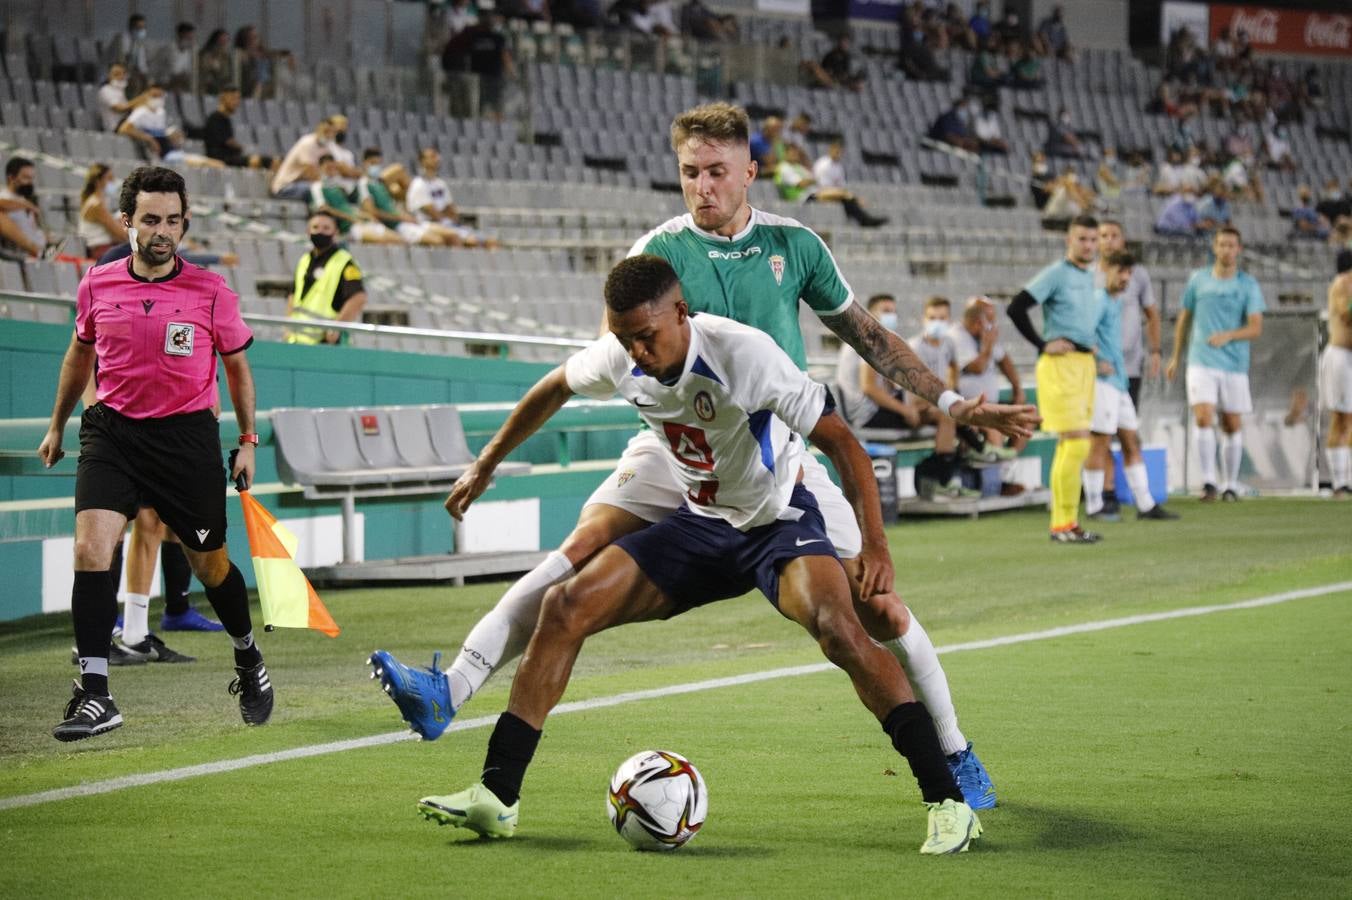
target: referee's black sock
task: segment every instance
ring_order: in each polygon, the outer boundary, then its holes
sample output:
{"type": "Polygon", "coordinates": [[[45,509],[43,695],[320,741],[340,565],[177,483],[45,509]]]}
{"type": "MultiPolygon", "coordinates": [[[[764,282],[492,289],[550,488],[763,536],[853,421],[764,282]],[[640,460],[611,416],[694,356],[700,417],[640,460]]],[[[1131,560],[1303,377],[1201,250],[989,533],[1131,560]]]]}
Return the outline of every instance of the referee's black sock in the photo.
{"type": "Polygon", "coordinates": [[[883,723],[883,730],[889,735],[896,750],[905,757],[920,787],[923,800],[928,803],[952,799],[960,803],[965,800],[953,777],[941,748],[931,716],[923,703],[916,701],[899,705],[890,712],[883,723]]]}
{"type": "Polygon", "coordinates": [[[231,560],[227,577],[216,587],[206,586],[205,593],[219,620],[235,646],[236,666],[251,667],[262,661],[262,657],[253,641],[251,620],[247,590],[242,573],[231,560]]]}
{"type": "Polygon", "coordinates": [[[508,712],[503,712],[500,717],[490,738],[481,781],[504,805],[511,806],[518,801],[525,771],[532,759],[542,734],[523,720],[508,712]]]}
{"type": "Polygon", "coordinates": [[[189,607],[188,598],[191,585],[192,571],[180,544],[165,540],[161,545],[160,553],[163,576],[163,590],[165,605],[165,614],[170,615],[179,615],[187,612],[189,607]]]}
{"type": "Polygon", "coordinates": [[[75,571],[72,593],[72,611],[77,652],[81,667],[81,684],[85,691],[102,696],[108,696],[107,664],[112,642],[112,631],[117,615],[116,583],[110,570],[97,571],[75,571]]]}

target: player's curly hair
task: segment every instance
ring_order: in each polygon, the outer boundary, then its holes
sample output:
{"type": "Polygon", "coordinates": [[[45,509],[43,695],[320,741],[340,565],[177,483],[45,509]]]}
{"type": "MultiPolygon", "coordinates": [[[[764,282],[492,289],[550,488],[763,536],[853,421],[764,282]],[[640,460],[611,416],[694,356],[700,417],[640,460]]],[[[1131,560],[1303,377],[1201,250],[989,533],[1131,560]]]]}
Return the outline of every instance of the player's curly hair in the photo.
{"type": "Polygon", "coordinates": [[[1134,255],[1128,251],[1124,250],[1109,254],[1105,259],[1106,264],[1111,267],[1124,268],[1131,268],[1135,266],[1137,261],[1134,255]]]}
{"type": "Polygon", "coordinates": [[[129,218],[134,218],[139,193],[176,193],[180,198],[182,211],[185,216],[189,210],[185,182],[180,174],[171,169],[157,166],[142,166],[133,170],[123,182],[119,196],[118,209],[129,218]]]}
{"type": "Polygon", "coordinates": [[[661,257],[653,255],[639,255],[625,259],[613,268],[608,276],[604,288],[604,296],[608,309],[613,312],[622,313],[659,299],[678,283],[678,276],[668,261],[661,257]]]}
{"type": "Polygon", "coordinates": [[[749,144],[750,134],[750,122],[747,112],[742,107],[724,102],[713,102],[691,108],[677,115],[673,120],[670,131],[671,145],[674,151],[679,151],[692,137],[704,142],[719,143],[749,144]]]}

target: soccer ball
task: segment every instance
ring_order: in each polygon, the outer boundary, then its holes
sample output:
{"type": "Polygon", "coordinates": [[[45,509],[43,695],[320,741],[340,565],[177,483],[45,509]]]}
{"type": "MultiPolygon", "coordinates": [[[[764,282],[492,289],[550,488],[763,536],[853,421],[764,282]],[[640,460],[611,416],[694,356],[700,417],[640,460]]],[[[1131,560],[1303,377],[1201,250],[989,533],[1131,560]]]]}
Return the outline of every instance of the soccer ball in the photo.
{"type": "Polygon", "coordinates": [[[704,781],[693,765],[680,755],[667,750],[642,751],[622,763],[612,778],[608,793],[607,811],[611,822],[619,834],[638,850],[670,851],[681,847],[698,832],[706,818],[708,799],[704,781]]]}

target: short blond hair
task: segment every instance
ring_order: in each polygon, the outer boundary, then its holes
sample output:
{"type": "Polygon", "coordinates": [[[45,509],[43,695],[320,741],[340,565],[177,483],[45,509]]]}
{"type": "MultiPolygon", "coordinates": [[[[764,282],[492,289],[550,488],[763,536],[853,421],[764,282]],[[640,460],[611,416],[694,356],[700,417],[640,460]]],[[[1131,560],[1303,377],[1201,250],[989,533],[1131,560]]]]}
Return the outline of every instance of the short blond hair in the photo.
{"type": "Polygon", "coordinates": [[[694,107],[679,114],[673,120],[670,132],[672,149],[677,152],[691,139],[712,143],[731,143],[749,145],[750,131],[750,122],[747,112],[742,107],[724,102],[713,102],[694,107]]]}

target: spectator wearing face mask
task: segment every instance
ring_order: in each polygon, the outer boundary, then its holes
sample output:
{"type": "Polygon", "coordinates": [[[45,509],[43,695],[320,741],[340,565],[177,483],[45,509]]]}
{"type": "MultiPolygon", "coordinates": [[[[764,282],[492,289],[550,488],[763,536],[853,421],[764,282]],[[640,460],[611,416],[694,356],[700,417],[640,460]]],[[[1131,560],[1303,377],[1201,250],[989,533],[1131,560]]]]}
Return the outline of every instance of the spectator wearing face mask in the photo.
{"type": "Polygon", "coordinates": [[[355,153],[346,146],[349,122],[346,116],[338,113],[328,118],[332,138],[326,149],[336,162],[339,174],[338,181],[349,193],[355,192],[357,181],[362,176],[362,170],[357,164],[355,153]]]}
{"type": "Polygon", "coordinates": [[[151,85],[147,91],[145,101],[132,110],[117,128],[117,133],[126,137],[143,148],[143,154],[147,160],[158,161],[173,148],[168,134],[170,129],[164,89],[158,85],[151,85]]]}
{"type": "Polygon", "coordinates": [[[119,182],[108,163],[97,162],[89,167],[80,196],[80,216],[76,233],[85,243],[87,257],[97,259],[115,244],[127,241],[128,237],[127,229],[115,215],[118,205],[119,182]]]}
{"type": "Polygon", "coordinates": [[[98,90],[97,98],[102,125],[105,131],[116,132],[119,126],[128,113],[149,99],[149,92],[144,92],[129,100],[127,93],[129,83],[126,66],[121,63],[113,63],[108,70],[108,78],[98,90]]]}
{"type": "MultiPolygon", "coordinates": [[[[954,346],[955,364],[958,369],[957,391],[965,397],[985,396],[988,402],[997,402],[1001,392],[1000,374],[1007,380],[1013,392],[1012,404],[1026,403],[1018,371],[1000,339],[998,323],[998,308],[986,297],[973,296],[966,302],[961,319],[950,328],[949,336],[954,346]]],[[[998,431],[991,429],[983,431],[988,446],[1001,458],[1012,456],[1012,452],[1002,450],[1006,439],[998,431]]]]}
{"type": "Polygon", "coordinates": [[[1080,139],[1073,129],[1069,112],[1063,107],[1058,112],[1056,119],[1050,123],[1047,137],[1043,148],[1045,153],[1051,157],[1081,158],[1085,156],[1085,149],[1080,139]]]}
{"type": "Polygon", "coordinates": [[[1327,238],[1331,230],[1330,221],[1318,212],[1314,205],[1312,192],[1308,186],[1302,184],[1298,190],[1298,203],[1291,209],[1292,237],[1322,240],[1327,238]]]}
{"type": "Polygon", "coordinates": [[[41,257],[48,242],[36,196],[36,169],[32,160],[16,156],[8,160],[5,167],[6,185],[0,192],[0,253],[12,258],[41,257]]]}
{"type": "MultiPolygon", "coordinates": [[[[293,290],[287,299],[287,314],[290,318],[328,321],[357,322],[367,301],[362,271],[347,248],[339,244],[339,224],[337,219],[327,211],[317,211],[310,216],[308,229],[313,249],[301,257],[295,270],[293,290]]],[[[299,323],[287,330],[286,342],[302,344],[337,344],[345,340],[345,332],[299,323]]]]}
{"type": "MultiPolygon", "coordinates": [[[[462,242],[454,233],[432,222],[420,222],[401,207],[386,182],[386,168],[383,164],[383,156],[379,148],[367,148],[363,155],[363,176],[358,180],[357,203],[362,212],[379,222],[407,243],[431,246],[459,246],[462,242]]],[[[392,180],[397,177],[402,167],[394,168],[387,174],[392,180]]]]}
{"type": "Polygon", "coordinates": [[[332,127],[328,118],[318,123],[313,132],[301,136],[287,152],[271,182],[271,192],[274,197],[281,199],[308,200],[311,192],[311,185],[320,179],[319,163],[322,156],[331,154],[332,127]]]}
{"type": "Polygon", "coordinates": [[[311,194],[311,209],[313,213],[325,213],[336,221],[341,236],[366,243],[401,243],[403,238],[388,229],[374,217],[355,205],[341,181],[337,164],[333,157],[326,154],[320,158],[320,180],[312,183],[311,194]]]}
{"type": "Polygon", "coordinates": [[[138,94],[145,88],[150,70],[148,30],[145,16],[138,13],[129,17],[127,29],[117,34],[108,42],[105,52],[106,62],[110,65],[117,62],[124,66],[129,82],[129,91],[133,94],[138,94]]]}
{"type": "MultiPolygon", "coordinates": [[[[906,402],[904,393],[865,362],[853,348],[844,343],[841,348],[837,363],[836,379],[844,414],[853,428],[910,429],[919,425],[919,411],[915,404],[906,402]]],[[[888,331],[895,332],[898,325],[896,298],[888,294],[876,294],[869,298],[866,308],[888,331]]]]}

